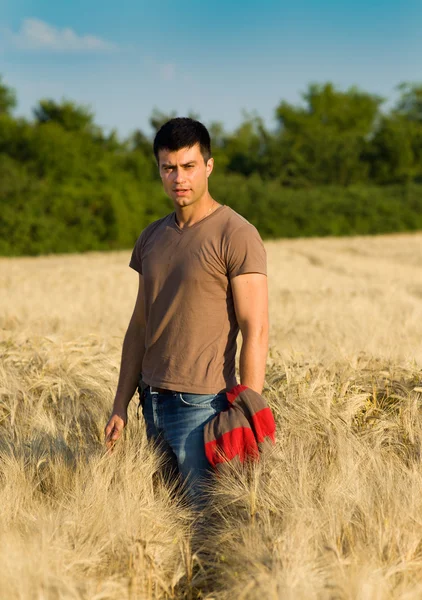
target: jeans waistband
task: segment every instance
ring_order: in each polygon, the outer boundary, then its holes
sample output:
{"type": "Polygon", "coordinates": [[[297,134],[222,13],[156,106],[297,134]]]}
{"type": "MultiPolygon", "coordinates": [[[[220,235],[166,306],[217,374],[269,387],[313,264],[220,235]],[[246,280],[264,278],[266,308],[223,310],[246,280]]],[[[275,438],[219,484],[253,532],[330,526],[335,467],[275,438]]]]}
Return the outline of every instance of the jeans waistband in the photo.
{"type": "Polygon", "coordinates": [[[152,386],[149,386],[151,392],[154,392],[167,395],[171,395],[177,392],[175,392],[175,391],[163,388],[156,387],[152,386]]]}

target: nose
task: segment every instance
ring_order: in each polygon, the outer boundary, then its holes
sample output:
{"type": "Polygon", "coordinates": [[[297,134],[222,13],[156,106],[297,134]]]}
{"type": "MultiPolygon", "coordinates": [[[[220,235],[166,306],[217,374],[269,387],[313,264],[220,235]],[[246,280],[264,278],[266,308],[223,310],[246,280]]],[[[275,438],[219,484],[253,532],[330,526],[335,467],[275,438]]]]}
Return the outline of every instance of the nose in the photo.
{"type": "Polygon", "coordinates": [[[184,181],[183,176],[183,172],[181,168],[176,167],[173,173],[174,175],[174,182],[177,184],[181,183],[184,181]]]}

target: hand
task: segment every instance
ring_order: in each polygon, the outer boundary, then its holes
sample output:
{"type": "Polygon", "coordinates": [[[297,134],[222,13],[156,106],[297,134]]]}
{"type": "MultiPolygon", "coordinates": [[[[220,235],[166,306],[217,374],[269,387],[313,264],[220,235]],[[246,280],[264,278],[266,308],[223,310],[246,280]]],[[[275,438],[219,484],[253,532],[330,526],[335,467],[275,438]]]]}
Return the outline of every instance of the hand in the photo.
{"type": "Polygon", "coordinates": [[[111,450],[120,436],[127,422],[127,412],[120,412],[113,411],[113,412],[105,428],[105,441],[107,449],[111,450]]]}

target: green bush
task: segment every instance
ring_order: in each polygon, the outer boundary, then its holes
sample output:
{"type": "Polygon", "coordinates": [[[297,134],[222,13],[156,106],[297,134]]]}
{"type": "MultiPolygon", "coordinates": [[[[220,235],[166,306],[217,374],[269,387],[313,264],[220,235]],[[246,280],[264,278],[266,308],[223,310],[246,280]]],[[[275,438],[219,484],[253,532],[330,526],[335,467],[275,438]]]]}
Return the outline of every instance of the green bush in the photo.
{"type": "MultiPolygon", "coordinates": [[[[211,194],[220,202],[229,205],[257,227],[263,238],[372,234],[422,229],[422,86],[404,86],[399,101],[389,114],[380,116],[381,98],[353,88],[343,93],[331,84],[309,86],[304,105],[296,107],[282,101],[276,110],[277,130],[269,132],[259,117],[249,115],[234,133],[228,135],[220,123],[210,124],[216,167],[210,181],[211,194]]],[[[125,141],[119,140],[115,131],[107,134],[94,123],[94,115],[88,108],[66,101],[41,100],[32,121],[12,117],[15,96],[0,80],[0,255],[35,255],[49,253],[130,248],[146,225],[173,210],[172,203],[163,193],[152,151],[152,139],[138,130],[125,141]]],[[[149,121],[155,130],[170,116],[156,111],[149,121]]]]}
{"type": "Polygon", "coordinates": [[[228,205],[251,221],[259,230],[263,238],[356,235],[375,234],[422,229],[422,186],[417,184],[387,186],[383,187],[355,185],[348,188],[333,186],[329,186],[307,189],[294,189],[286,188],[273,181],[264,181],[255,175],[247,179],[235,175],[229,176],[215,176],[211,183],[211,191],[217,200],[228,205]]]}

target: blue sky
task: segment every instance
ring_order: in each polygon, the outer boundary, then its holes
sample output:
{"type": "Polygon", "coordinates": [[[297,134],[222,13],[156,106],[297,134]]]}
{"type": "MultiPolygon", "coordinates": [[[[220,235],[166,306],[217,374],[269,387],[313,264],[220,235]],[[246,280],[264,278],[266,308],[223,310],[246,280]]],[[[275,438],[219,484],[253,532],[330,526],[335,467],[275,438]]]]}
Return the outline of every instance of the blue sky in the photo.
{"type": "Polygon", "coordinates": [[[110,1],[106,0],[3,0],[0,4],[0,73],[7,84],[15,88],[19,101],[17,114],[28,116],[39,99],[45,97],[57,99],[68,98],[91,106],[98,123],[108,129],[116,128],[122,137],[139,127],[149,133],[148,119],[154,107],[164,111],[176,110],[182,116],[192,109],[206,124],[221,120],[229,131],[241,123],[243,110],[256,111],[271,128],[275,106],[283,99],[296,104],[309,83],[331,81],[343,90],[354,84],[392,100],[396,97],[395,86],[402,81],[422,82],[422,0],[349,0],[298,0],[294,3],[270,0],[234,2],[215,0],[211,2],[186,0],[182,2],[133,0],[110,1]]]}

